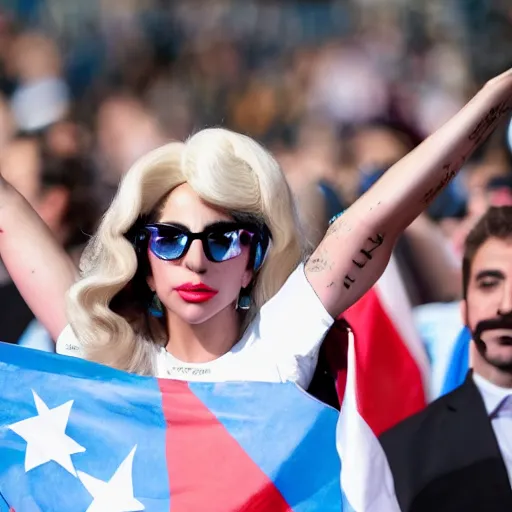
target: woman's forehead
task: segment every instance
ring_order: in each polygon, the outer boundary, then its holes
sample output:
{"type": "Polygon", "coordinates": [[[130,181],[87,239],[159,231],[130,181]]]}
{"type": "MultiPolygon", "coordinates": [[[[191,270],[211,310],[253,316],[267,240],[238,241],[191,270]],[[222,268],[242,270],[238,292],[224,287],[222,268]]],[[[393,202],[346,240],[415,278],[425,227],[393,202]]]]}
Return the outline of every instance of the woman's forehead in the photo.
{"type": "Polygon", "coordinates": [[[183,184],[174,189],[169,195],[165,201],[161,210],[159,218],[159,222],[178,223],[184,225],[193,230],[201,229],[205,226],[220,221],[232,221],[233,219],[229,213],[219,208],[216,208],[208,204],[200,198],[194,190],[187,184],[183,184]]]}

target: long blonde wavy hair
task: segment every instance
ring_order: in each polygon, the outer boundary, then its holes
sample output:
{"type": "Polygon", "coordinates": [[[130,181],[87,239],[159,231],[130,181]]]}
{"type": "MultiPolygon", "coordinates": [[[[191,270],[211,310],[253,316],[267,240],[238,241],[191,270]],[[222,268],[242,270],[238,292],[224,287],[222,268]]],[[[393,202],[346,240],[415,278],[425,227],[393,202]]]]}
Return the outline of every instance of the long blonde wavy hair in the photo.
{"type": "Polygon", "coordinates": [[[234,215],[247,216],[266,223],[272,234],[272,242],[265,262],[254,278],[251,307],[243,320],[243,329],[252,320],[261,306],[277,292],[299,262],[306,248],[299,227],[297,214],[291,193],[283,174],[274,158],[251,138],[223,129],[203,129],[183,143],[170,143],[152,151],[137,161],[125,176],[111,205],[104,216],[98,229],[83,253],[80,264],[81,278],[70,290],[68,297],[68,317],[70,324],[88,359],[127,371],[145,375],[154,375],[156,350],[167,344],[169,338],[164,321],[149,314],[147,304],[139,300],[133,284],[138,264],[136,253],[126,234],[141,217],[158,215],[158,207],[174,188],[186,182],[207,204],[224,209],[234,215]]]}

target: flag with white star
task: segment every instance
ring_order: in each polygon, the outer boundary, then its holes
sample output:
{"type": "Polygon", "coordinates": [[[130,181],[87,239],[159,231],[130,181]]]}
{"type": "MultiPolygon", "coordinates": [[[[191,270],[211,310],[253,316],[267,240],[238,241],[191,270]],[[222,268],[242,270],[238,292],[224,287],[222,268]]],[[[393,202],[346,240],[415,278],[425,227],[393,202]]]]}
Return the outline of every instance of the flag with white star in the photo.
{"type": "Polygon", "coordinates": [[[338,412],[315,400],[292,384],[249,383],[188,383],[137,376],[85,361],[0,343],[0,512],[50,511],[121,512],[267,511],[279,512],[341,511],[340,464],[334,440],[338,412]]]}

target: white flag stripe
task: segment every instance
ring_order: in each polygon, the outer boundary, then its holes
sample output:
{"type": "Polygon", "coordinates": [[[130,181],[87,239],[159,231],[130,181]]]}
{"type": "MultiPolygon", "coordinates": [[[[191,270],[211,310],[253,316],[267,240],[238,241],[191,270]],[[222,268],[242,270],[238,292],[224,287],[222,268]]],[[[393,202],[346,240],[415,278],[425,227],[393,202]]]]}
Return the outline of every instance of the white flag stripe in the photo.
{"type": "Polygon", "coordinates": [[[393,479],[385,454],[378,440],[359,413],[356,401],[356,390],[357,382],[353,333],[349,331],[347,383],[337,427],[337,448],[342,462],[341,477],[342,492],[355,512],[401,512],[395,495],[393,479]]]}

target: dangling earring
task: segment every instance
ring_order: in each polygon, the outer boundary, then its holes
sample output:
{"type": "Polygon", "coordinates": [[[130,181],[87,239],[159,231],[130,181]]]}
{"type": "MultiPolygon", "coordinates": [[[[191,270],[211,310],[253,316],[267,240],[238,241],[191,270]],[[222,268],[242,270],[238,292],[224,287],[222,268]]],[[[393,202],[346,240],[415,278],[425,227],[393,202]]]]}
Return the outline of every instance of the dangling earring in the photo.
{"type": "Polygon", "coordinates": [[[236,308],[238,310],[246,311],[250,309],[251,305],[251,300],[250,293],[244,288],[240,289],[240,293],[237,301],[236,308]]]}
{"type": "Polygon", "coordinates": [[[152,300],[149,306],[148,311],[151,315],[157,318],[162,318],[164,314],[163,307],[163,306],[155,291],[153,295],[152,300]]]}

